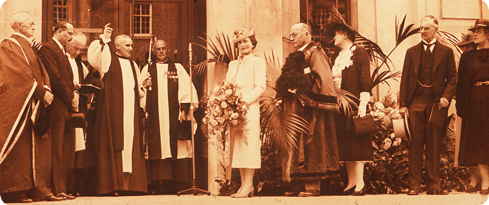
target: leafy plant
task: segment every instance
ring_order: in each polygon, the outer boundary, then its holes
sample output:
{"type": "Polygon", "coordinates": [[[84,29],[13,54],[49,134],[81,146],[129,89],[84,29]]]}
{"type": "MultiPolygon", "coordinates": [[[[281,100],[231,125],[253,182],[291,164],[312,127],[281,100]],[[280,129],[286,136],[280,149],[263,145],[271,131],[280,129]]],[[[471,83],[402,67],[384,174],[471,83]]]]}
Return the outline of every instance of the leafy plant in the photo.
{"type": "Polygon", "coordinates": [[[276,152],[281,159],[287,158],[288,154],[298,149],[298,137],[302,134],[309,137],[309,132],[308,127],[309,123],[301,117],[295,114],[287,112],[284,112],[280,105],[282,102],[281,98],[262,97],[260,100],[261,114],[261,135],[264,144],[270,144],[272,152],[276,152]]]}
{"type": "Polygon", "coordinates": [[[206,35],[208,37],[205,39],[199,36],[198,38],[205,41],[206,45],[202,45],[197,43],[194,45],[201,47],[207,51],[212,57],[203,61],[196,65],[195,69],[197,73],[202,73],[206,71],[207,67],[207,63],[212,62],[225,62],[226,64],[233,60],[237,59],[238,53],[238,49],[232,46],[231,41],[228,35],[225,35],[222,31],[222,33],[215,36],[215,40],[213,40],[206,35]]]}
{"type": "Polygon", "coordinates": [[[36,53],[39,51],[43,44],[42,42],[37,42],[34,40],[31,46],[36,53]]]}

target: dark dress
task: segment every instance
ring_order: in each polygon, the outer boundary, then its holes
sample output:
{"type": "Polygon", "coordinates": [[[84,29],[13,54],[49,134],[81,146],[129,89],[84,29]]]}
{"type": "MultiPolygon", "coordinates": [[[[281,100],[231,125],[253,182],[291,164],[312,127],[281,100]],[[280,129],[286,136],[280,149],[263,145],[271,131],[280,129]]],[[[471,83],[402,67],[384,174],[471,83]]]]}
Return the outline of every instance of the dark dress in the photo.
{"type": "Polygon", "coordinates": [[[459,70],[459,77],[456,94],[457,98],[457,102],[456,106],[458,115],[463,118],[462,124],[459,160],[460,166],[471,166],[479,164],[489,164],[489,151],[488,153],[489,144],[489,85],[474,85],[475,83],[489,81],[489,49],[478,50],[474,49],[463,54],[460,61],[459,70]]]}
{"type": "MultiPolygon", "coordinates": [[[[351,117],[346,117],[344,112],[336,115],[336,131],[340,161],[373,161],[373,151],[370,134],[360,135],[353,134],[353,129],[351,117]]],[[[348,91],[359,98],[361,92],[370,92],[371,88],[370,65],[369,58],[366,50],[360,46],[356,46],[351,59],[353,63],[342,71],[342,76],[341,89],[348,91]]],[[[336,51],[332,58],[332,64],[334,64],[336,59],[339,55],[339,51],[336,51]]],[[[353,112],[357,111],[357,108],[353,107],[353,112]]]]}

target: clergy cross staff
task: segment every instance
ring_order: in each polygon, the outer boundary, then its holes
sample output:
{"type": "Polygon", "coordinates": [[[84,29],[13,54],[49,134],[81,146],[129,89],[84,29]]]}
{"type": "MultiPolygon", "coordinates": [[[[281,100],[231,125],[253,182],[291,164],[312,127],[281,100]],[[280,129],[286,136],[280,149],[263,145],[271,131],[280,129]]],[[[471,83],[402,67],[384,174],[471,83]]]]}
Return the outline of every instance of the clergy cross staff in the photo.
{"type": "MultiPolygon", "coordinates": [[[[152,36],[150,40],[148,55],[148,71],[146,75],[146,79],[150,79],[148,80],[151,81],[151,76],[149,71],[149,67],[152,61],[152,47],[154,43],[155,43],[157,39],[156,40],[156,36],[152,36]]],[[[152,83],[149,83],[149,85],[148,90],[151,91],[152,89],[152,83]]]]}

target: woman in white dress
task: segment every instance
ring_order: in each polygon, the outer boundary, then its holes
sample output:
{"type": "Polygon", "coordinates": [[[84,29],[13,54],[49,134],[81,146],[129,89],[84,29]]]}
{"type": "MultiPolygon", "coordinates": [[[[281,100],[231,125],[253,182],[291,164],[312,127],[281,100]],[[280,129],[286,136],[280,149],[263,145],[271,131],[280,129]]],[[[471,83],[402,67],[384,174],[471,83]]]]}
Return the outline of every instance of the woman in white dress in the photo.
{"type": "Polygon", "coordinates": [[[231,135],[231,156],[233,168],[239,168],[242,182],[240,188],[237,193],[231,196],[236,198],[249,197],[253,196],[254,187],[253,186],[253,178],[255,169],[261,168],[261,156],[260,151],[261,147],[260,134],[260,111],[259,98],[265,90],[266,86],[266,64],[264,59],[257,57],[253,55],[253,50],[256,46],[257,42],[253,30],[249,31],[245,29],[239,29],[234,32],[234,38],[233,42],[238,48],[240,54],[238,59],[230,62],[226,78],[227,81],[236,83],[243,95],[243,99],[248,107],[248,111],[246,117],[246,122],[238,127],[232,127],[230,131],[231,135]]]}

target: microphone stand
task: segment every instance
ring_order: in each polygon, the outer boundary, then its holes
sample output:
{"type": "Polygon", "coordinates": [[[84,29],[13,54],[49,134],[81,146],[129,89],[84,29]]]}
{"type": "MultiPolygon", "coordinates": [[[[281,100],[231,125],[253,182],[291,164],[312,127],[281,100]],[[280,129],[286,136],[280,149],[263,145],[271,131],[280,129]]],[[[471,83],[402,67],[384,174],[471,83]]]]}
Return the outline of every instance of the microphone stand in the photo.
{"type": "Polygon", "coordinates": [[[196,187],[195,166],[195,141],[193,129],[193,86],[192,75],[193,71],[192,64],[192,59],[193,55],[192,50],[192,45],[193,44],[189,43],[188,52],[189,50],[189,62],[190,84],[190,108],[189,112],[191,123],[191,136],[192,150],[192,172],[193,176],[192,180],[192,184],[191,188],[177,192],[177,196],[189,194],[197,195],[200,194],[205,194],[210,195],[210,192],[196,187]]]}

